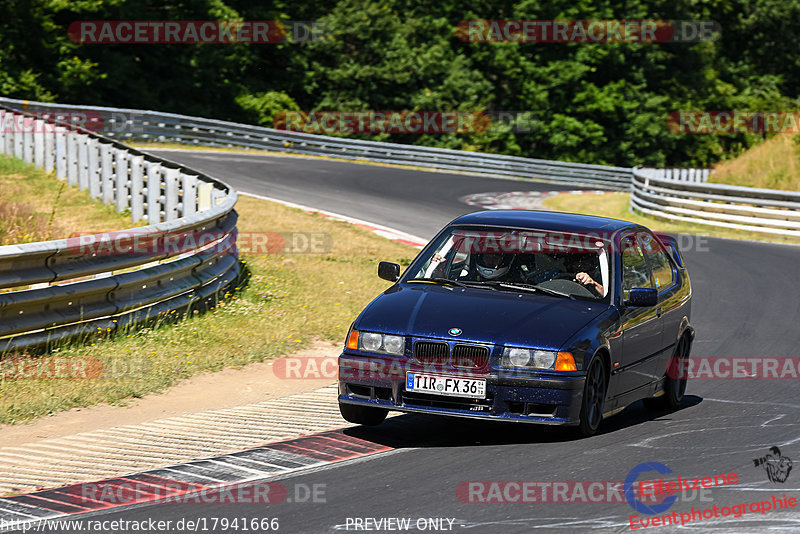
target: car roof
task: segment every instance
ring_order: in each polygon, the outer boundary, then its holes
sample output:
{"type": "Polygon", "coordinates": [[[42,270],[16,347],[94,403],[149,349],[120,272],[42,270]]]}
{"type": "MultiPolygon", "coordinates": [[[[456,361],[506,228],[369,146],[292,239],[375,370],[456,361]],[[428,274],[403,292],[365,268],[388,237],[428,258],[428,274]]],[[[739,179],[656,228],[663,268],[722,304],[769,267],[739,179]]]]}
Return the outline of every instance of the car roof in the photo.
{"type": "Polygon", "coordinates": [[[470,213],[459,217],[452,221],[450,225],[473,225],[502,226],[552,231],[573,232],[600,232],[609,233],[628,228],[643,228],[639,225],[631,222],[609,218],[569,213],[532,210],[487,210],[470,213]]]}

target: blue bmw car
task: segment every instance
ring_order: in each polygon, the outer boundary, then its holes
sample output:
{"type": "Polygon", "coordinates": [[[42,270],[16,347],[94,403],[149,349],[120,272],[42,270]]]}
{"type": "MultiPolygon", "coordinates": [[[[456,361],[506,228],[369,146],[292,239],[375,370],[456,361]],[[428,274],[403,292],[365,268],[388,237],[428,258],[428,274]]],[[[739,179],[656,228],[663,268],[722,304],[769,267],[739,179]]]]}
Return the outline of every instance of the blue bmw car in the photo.
{"type": "Polygon", "coordinates": [[[399,264],[380,262],[377,275],[394,284],[372,301],[352,324],[339,363],[339,405],[343,418],[355,424],[378,425],[391,410],[508,421],[574,426],[582,437],[594,435],[603,419],[642,399],[648,407],[674,409],[680,405],[686,389],[685,367],[695,333],[690,323],[690,280],[675,239],[629,222],[574,214],[514,210],[473,212],[453,220],[424,248],[402,275],[399,264]]]}

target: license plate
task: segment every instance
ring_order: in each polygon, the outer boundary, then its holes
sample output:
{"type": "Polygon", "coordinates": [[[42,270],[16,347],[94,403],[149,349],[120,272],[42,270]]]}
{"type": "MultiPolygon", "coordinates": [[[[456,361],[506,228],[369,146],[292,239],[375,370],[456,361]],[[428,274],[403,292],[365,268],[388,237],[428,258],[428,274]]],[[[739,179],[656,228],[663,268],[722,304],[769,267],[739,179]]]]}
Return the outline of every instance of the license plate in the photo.
{"type": "Polygon", "coordinates": [[[483,379],[470,379],[431,375],[408,372],[406,382],[406,391],[420,392],[441,395],[476,398],[482,399],[486,397],[486,381],[483,379]]]}

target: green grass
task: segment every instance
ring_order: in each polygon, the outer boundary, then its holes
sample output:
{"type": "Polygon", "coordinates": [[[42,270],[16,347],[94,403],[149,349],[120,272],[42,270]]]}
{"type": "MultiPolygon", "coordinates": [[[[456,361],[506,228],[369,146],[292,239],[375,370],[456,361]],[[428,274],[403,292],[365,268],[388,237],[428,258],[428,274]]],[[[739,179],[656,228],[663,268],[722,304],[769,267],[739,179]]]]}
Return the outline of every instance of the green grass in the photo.
{"type": "Polygon", "coordinates": [[[630,193],[612,192],[610,193],[574,195],[570,194],[557,195],[544,199],[543,204],[546,208],[559,211],[607,217],[629,221],[641,224],[653,230],[668,233],[675,233],[741,239],[800,244],[800,239],[796,238],[722,228],[671,220],[661,219],[630,211],[630,193]]]}
{"type": "Polygon", "coordinates": [[[252,275],[248,286],[210,311],[170,324],[134,331],[87,345],[62,347],[40,358],[98,359],[106,369],[115,370],[108,378],[66,379],[0,379],[0,423],[15,424],[64,410],[101,403],[124,404],[127,400],[163,390],[197,373],[242,366],[292,352],[318,338],[343,342],[350,324],[365,305],[390,284],[377,278],[377,261],[387,260],[408,264],[416,252],[414,248],[396,243],[349,224],[266,201],[241,196],[237,207],[239,232],[323,232],[330,235],[333,248],[323,254],[242,254],[252,275]]]}

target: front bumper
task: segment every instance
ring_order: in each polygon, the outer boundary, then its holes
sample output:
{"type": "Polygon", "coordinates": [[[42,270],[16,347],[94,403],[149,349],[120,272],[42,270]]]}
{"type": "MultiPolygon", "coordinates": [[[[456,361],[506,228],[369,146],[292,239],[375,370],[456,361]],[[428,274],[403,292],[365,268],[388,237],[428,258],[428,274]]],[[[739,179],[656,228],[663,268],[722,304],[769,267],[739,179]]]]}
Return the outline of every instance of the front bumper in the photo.
{"type": "Polygon", "coordinates": [[[396,411],[445,415],[461,417],[558,425],[578,425],[585,378],[579,374],[558,377],[548,376],[537,376],[532,372],[523,377],[517,372],[512,377],[495,370],[470,377],[486,379],[486,399],[480,399],[439,395],[405,391],[405,371],[427,372],[433,374],[459,376],[458,370],[428,370],[397,367],[398,371],[389,376],[362,376],[357,373],[345,372],[357,366],[363,358],[342,353],[339,362],[339,402],[381,408],[396,411]]]}

